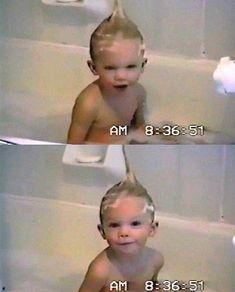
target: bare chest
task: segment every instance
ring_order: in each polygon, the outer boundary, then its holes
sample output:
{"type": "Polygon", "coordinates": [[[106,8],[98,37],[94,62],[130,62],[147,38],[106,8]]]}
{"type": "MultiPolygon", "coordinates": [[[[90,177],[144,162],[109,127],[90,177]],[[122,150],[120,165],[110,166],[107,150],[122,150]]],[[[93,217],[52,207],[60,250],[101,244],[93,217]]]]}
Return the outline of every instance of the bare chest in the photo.
{"type": "Polygon", "coordinates": [[[129,96],[123,96],[115,98],[105,99],[104,98],[100,104],[100,105],[95,123],[97,127],[107,127],[115,125],[130,125],[138,106],[138,101],[137,96],[131,95],[129,96]]]}
{"type": "Polygon", "coordinates": [[[110,272],[109,278],[103,291],[105,292],[108,291],[122,291],[137,292],[141,292],[145,291],[145,282],[151,279],[152,279],[154,273],[154,269],[151,265],[146,268],[146,266],[144,267],[129,267],[128,269],[124,269],[120,271],[114,267],[110,272]]]}

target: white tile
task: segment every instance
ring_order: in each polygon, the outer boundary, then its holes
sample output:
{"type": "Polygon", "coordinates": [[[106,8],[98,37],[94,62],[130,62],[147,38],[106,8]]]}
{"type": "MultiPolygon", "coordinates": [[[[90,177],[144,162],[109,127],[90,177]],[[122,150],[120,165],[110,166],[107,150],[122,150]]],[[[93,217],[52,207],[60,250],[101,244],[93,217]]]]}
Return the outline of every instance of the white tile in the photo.
{"type": "Polygon", "coordinates": [[[235,25],[235,2],[232,0],[210,0],[207,1],[208,7],[207,5],[205,36],[207,53],[209,57],[214,59],[218,59],[223,56],[234,56],[235,49],[235,45],[234,41],[235,37],[235,33],[234,29],[235,25]]]}
{"type": "Polygon", "coordinates": [[[224,213],[224,217],[225,221],[227,221],[233,224],[235,224],[235,147],[234,145],[232,146],[227,146],[226,149],[227,158],[226,161],[226,172],[224,186],[224,209],[223,207],[224,213]]]}

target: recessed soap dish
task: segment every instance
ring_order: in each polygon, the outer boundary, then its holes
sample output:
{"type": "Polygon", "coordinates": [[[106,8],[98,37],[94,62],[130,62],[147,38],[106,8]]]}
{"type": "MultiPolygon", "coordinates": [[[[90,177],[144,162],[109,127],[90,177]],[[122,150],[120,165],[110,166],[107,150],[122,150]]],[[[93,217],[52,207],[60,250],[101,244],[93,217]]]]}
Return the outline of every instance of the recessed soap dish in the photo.
{"type": "Polygon", "coordinates": [[[84,4],[85,0],[41,0],[42,2],[43,3],[47,5],[60,6],[78,6],[76,7],[84,6],[84,4]]]}
{"type": "Polygon", "coordinates": [[[105,159],[106,159],[107,146],[103,145],[67,145],[63,156],[63,163],[73,165],[87,166],[96,167],[103,167],[105,159]]]}
{"type": "Polygon", "coordinates": [[[105,169],[114,175],[120,177],[124,177],[126,171],[125,166],[125,162],[122,149],[122,145],[108,145],[110,146],[104,145],[66,145],[64,153],[62,160],[64,165],[68,167],[75,167],[79,169],[79,167],[103,168],[105,169]]]}

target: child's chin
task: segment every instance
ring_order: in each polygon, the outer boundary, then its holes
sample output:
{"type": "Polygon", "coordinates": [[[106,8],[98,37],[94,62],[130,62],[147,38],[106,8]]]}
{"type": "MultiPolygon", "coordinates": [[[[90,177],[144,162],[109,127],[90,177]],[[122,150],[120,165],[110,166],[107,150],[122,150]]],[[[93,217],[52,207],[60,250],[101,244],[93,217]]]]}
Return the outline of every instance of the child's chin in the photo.
{"type": "Polygon", "coordinates": [[[139,246],[133,243],[134,244],[124,245],[119,245],[115,248],[119,251],[124,254],[134,254],[139,252],[139,246]]]}

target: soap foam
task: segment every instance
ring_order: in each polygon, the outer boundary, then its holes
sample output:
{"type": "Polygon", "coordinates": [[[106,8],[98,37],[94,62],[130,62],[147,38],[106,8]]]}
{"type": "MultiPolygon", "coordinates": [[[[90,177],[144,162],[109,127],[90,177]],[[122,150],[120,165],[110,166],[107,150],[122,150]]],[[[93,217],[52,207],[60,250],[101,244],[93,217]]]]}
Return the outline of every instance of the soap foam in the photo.
{"type": "Polygon", "coordinates": [[[120,201],[123,197],[132,196],[135,198],[140,198],[144,200],[145,204],[143,208],[141,213],[145,213],[149,212],[152,217],[153,222],[156,220],[156,216],[154,204],[151,198],[146,190],[138,181],[134,173],[131,169],[126,155],[125,148],[124,144],[122,147],[125,164],[126,170],[126,175],[123,181],[120,182],[109,189],[104,196],[101,202],[100,209],[100,219],[102,224],[102,217],[105,211],[108,207],[115,208],[119,207],[120,201]]]}
{"type": "Polygon", "coordinates": [[[104,19],[91,35],[90,46],[90,55],[93,60],[99,53],[113,45],[114,41],[120,41],[120,39],[140,39],[140,52],[143,52],[144,50],[143,38],[135,23],[132,22],[126,14],[123,8],[122,9],[121,1],[115,1],[115,5],[112,14],[108,18],[104,19]]]}

